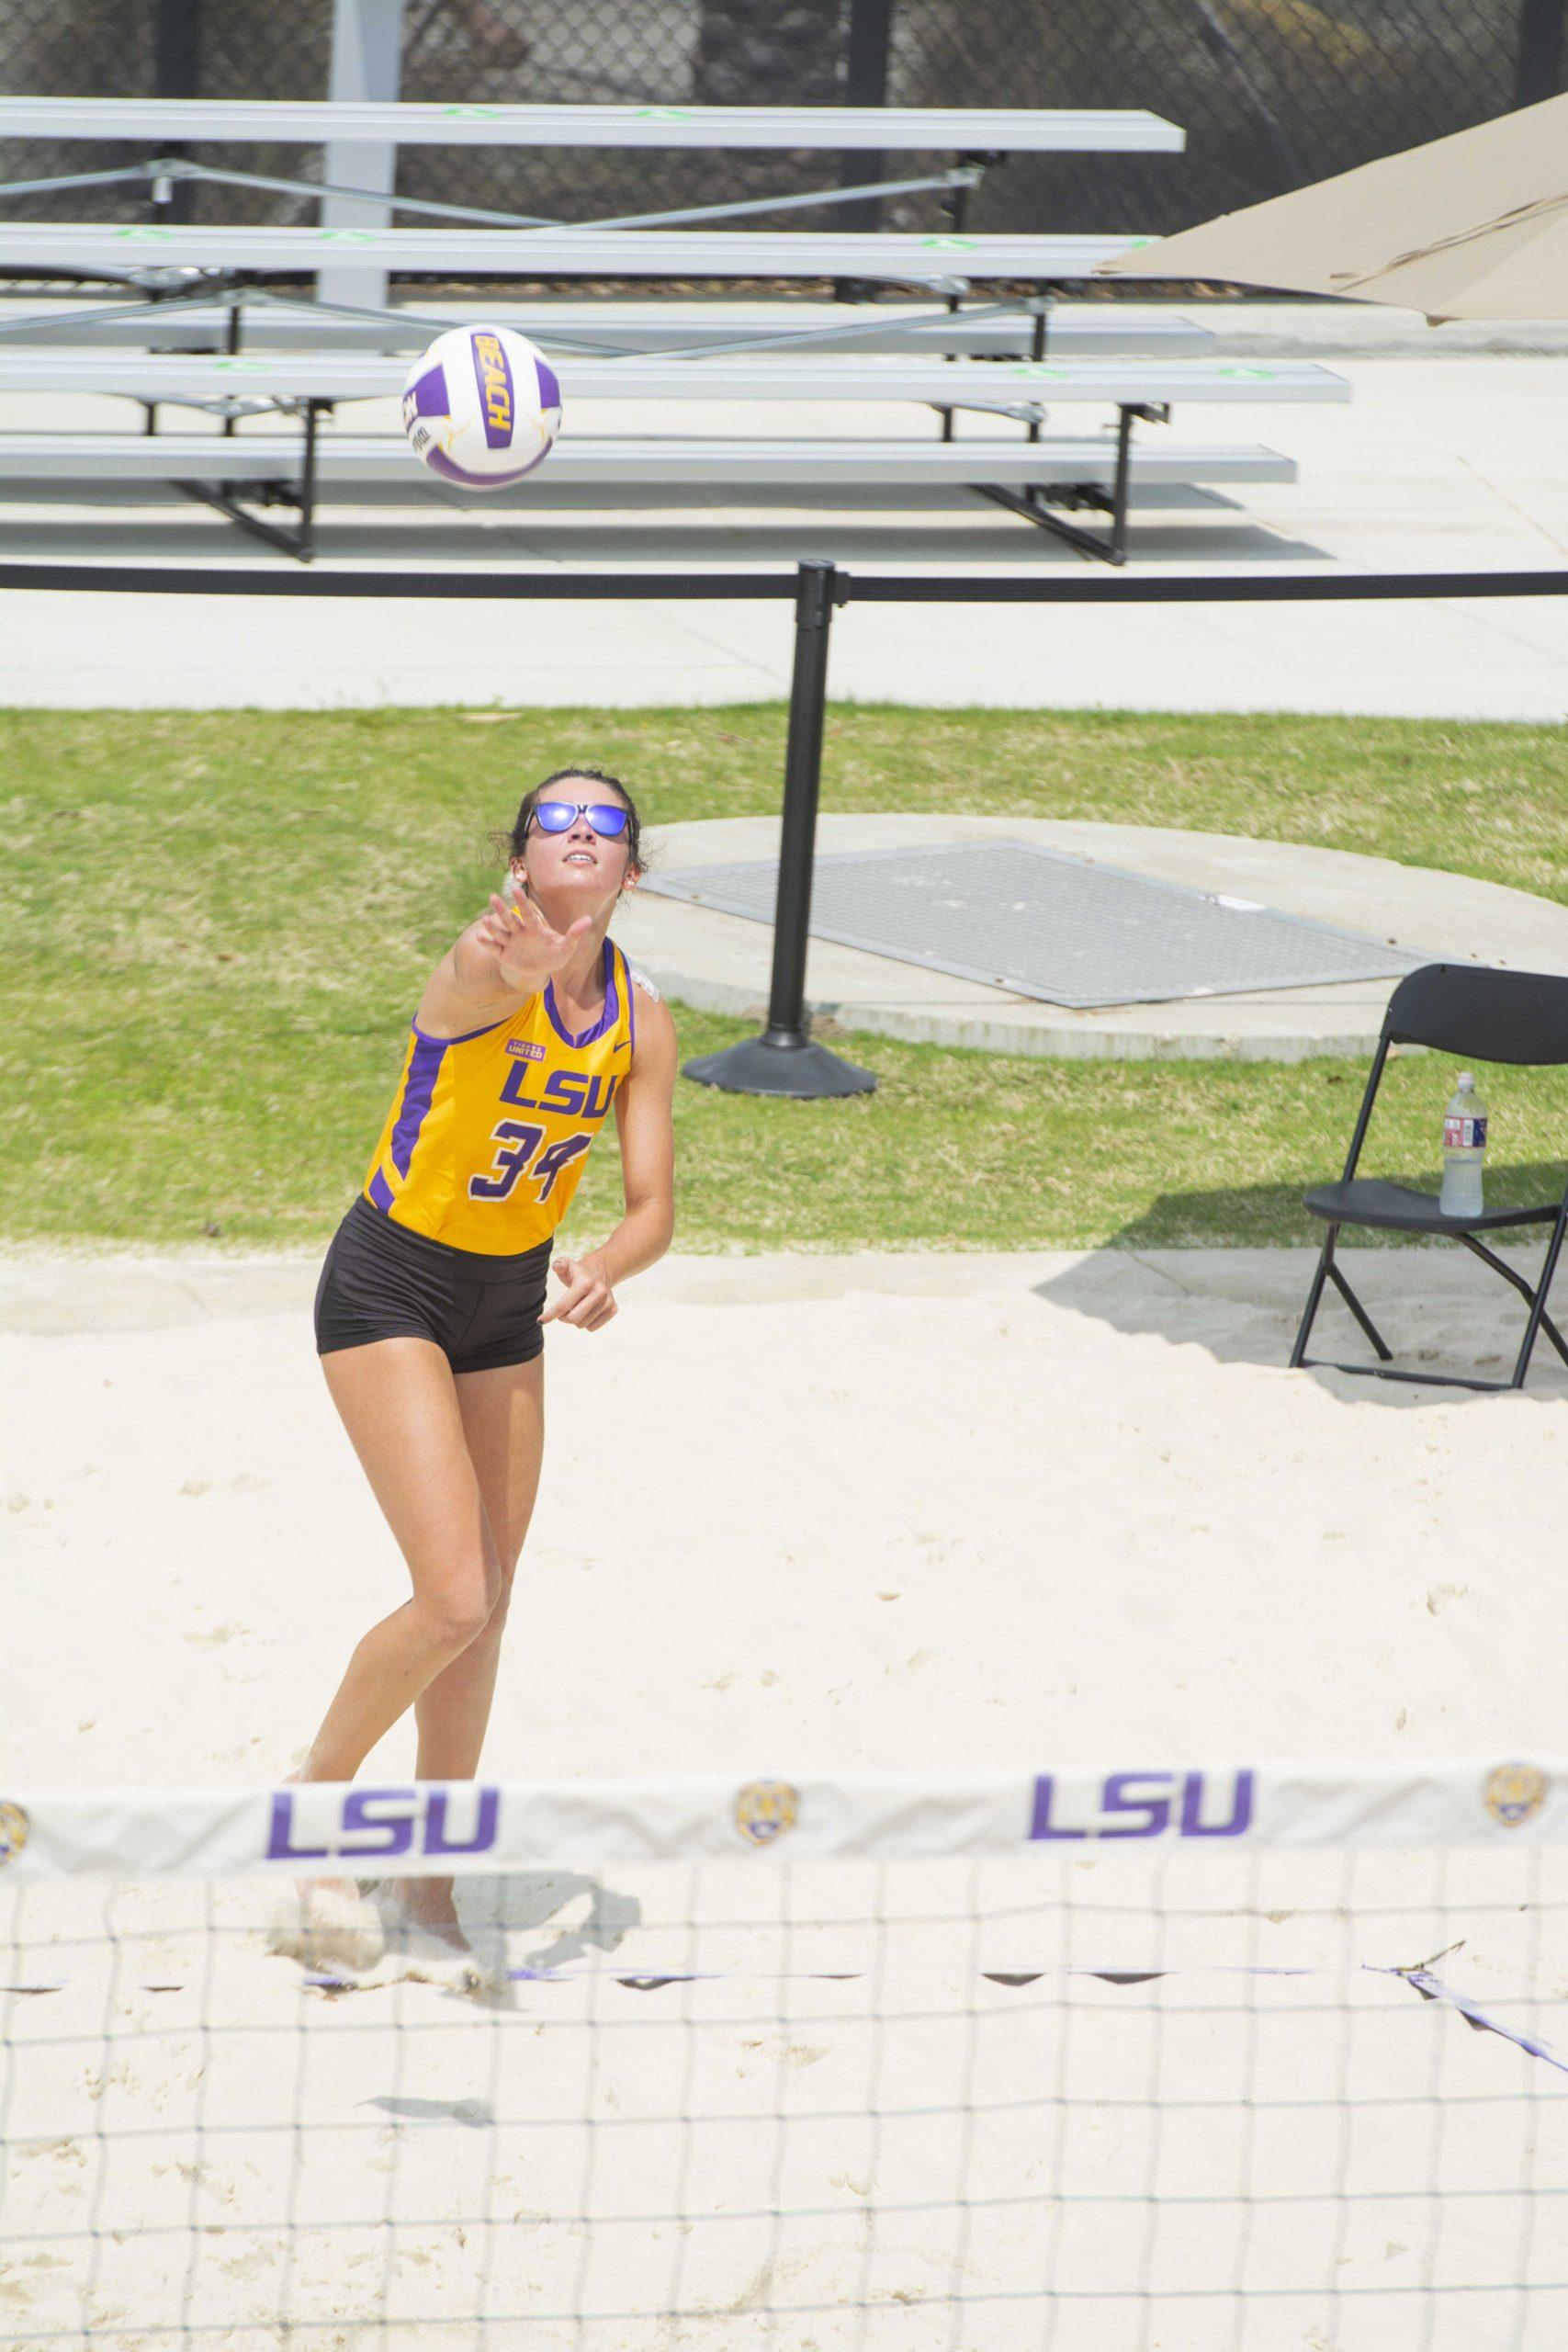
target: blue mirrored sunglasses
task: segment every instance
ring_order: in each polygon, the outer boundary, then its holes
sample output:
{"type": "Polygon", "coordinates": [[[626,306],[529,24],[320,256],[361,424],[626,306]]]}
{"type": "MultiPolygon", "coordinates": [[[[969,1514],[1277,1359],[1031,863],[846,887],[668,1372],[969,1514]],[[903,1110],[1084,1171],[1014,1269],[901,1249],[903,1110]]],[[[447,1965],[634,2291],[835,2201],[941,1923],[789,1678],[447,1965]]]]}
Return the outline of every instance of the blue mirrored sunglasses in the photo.
{"type": "Polygon", "coordinates": [[[625,806],[615,804],[574,804],[549,799],[536,804],[533,815],[543,832],[558,835],[570,830],[579,816],[584,816],[596,836],[618,839],[626,831],[629,815],[625,806]]]}

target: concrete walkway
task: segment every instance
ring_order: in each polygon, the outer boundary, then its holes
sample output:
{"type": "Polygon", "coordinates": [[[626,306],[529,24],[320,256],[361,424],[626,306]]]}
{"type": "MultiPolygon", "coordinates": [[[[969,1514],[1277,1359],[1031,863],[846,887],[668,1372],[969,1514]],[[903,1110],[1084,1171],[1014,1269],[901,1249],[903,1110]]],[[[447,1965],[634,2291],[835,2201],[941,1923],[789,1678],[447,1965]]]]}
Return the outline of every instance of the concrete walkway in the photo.
{"type": "MultiPolygon", "coordinates": [[[[1432,959],[1468,957],[1522,969],[1568,973],[1568,910],[1517,890],[1369,856],[1222,835],[1026,818],[824,814],[818,820],[818,850],[828,853],[992,839],[1025,840],[1163,881],[1255,899],[1276,910],[1357,931],[1432,959]]],[[[1317,1053],[1363,1054],[1376,1042],[1393,981],[1383,979],[1078,1011],[1032,1001],[1003,989],[818,939],[812,941],[807,987],[811,1008],[847,1027],[900,1038],[1040,1056],[1298,1059],[1317,1053]]],[[[769,991],[772,926],[644,892],[627,901],[616,918],[616,937],[666,992],[705,1010],[761,1015],[769,991]]],[[[761,818],[689,823],[649,831],[649,857],[656,872],[778,855],[778,821],[761,818]]]]}
{"type": "MultiPolygon", "coordinates": [[[[393,703],[615,707],[772,698],[787,691],[791,635],[787,607],[725,602],[724,570],[780,567],[819,554],[867,571],[1099,573],[1088,559],[966,493],[931,492],[898,511],[867,502],[829,510],[696,496],[679,513],[651,503],[593,510],[548,492],[547,469],[526,495],[456,515],[436,486],[423,509],[328,508],[321,566],[712,569],[713,603],[573,606],[8,594],[0,599],[7,701],[65,706],[351,707],[393,703]]],[[[1237,503],[1200,491],[1151,492],[1134,517],[1133,563],[1143,574],[1560,568],[1568,553],[1568,445],[1561,429],[1568,356],[1562,325],[1428,330],[1414,315],[1357,305],[1185,305],[1220,334],[1218,356],[1322,356],[1351,381],[1348,407],[1177,412],[1182,436],[1264,440],[1299,460],[1294,485],[1258,485],[1237,503]]],[[[835,631],[830,685],[837,696],[917,704],[1316,710],[1560,721],[1568,711],[1568,599],[1500,603],[1123,608],[865,607],[844,614],[835,631]]],[[[287,560],[251,545],[208,510],[125,492],[109,506],[66,505],[43,489],[0,510],[7,552],[22,559],[211,562],[271,572],[287,560]]],[[[651,430],[787,431],[788,411],[646,407],[637,420],[651,430]]],[[[6,403],[13,425],[123,423],[124,404],[80,398],[6,403]]],[[[823,407],[814,430],[876,435],[924,429],[902,409],[823,407]]],[[[625,425],[625,407],[600,403],[586,429],[625,425]]]]}

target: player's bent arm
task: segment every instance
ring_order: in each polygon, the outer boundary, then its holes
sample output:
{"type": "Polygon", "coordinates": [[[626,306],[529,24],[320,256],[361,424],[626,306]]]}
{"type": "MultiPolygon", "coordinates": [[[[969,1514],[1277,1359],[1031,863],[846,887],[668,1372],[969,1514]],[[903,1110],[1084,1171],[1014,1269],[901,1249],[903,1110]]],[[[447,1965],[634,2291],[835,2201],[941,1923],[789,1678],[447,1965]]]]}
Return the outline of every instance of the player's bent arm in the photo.
{"type": "Polygon", "coordinates": [[[633,1066],[615,1097],[626,1207],[624,1216],[603,1246],[587,1254],[612,1286],[656,1262],[669,1248],[674,1230],[674,1149],[672,1106],[678,1056],[675,1024],[664,1001],[639,995],[633,1066]]]}

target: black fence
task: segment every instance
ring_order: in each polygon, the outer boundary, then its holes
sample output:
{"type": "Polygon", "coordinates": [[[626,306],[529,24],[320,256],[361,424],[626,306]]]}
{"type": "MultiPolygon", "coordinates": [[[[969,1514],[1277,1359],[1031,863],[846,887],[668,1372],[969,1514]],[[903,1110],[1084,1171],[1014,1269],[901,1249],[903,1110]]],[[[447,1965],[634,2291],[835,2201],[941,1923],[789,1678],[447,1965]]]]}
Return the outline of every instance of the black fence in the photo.
{"type": "MultiPolygon", "coordinates": [[[[974,229],[1164,232],[1468,126],[1562,87],[1566,0],[406,0],[402,96],[447,102],[876,103],[977,107],[1148,107],[1186,127],[1184,156],[1022,158],[990,173],[969,212],[974,229]]],[[[327,95],[332,0],[0,0],[0,87],[15,94],[144,95],[308,98],[327,95]]],[[[569,220],[820,186],[820,157],[413,150],[400,163],[403,193],[569,220]]],[[[0,146],[0,179],[135,160],[96,145],[11,141],[0,146]]],[[[205,188],[195,197],[194,217],[210,221],[310,220],[310,199],[205,188]]],[[[288,176],[319,176],[319,150],[204,147],[198,160],[288,176]]],[[[30,217],[135,217],[137,197],[104,192],[12,200],[30,217]]],[[[932,197],[890,201],[886,225],[919,228],[935,221],[932,197]]],[[[793,226],[829,226],[826,215],[796,214],[793,226]]]]}

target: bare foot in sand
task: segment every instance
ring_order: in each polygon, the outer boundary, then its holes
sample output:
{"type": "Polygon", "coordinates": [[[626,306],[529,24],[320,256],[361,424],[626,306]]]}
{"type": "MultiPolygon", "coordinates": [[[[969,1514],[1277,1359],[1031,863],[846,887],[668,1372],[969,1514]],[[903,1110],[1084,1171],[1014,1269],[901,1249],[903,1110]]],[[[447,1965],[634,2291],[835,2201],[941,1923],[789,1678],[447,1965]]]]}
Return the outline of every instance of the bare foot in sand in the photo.
{"type": "MultiPolygon", "coordinates": [[[[299,1877],[294,1880],[297,1919],[274,1921],[272,1947],[317,1966],[343,1965],[358,1969],[373,1967],[384,1950],[384,1938],[374,1905],[366,1900],[358,1882],[347,1877],[299,1877]]],[[[284,1783],[300,1783],[304,1775],[298,1769],[282,1776],[284,1783]]]]}
{"type": "Polygon", "coordinates": [[[455,1952],[468,1953],[473,1949],[457,1916],[451,1878],[409,1878],[397,1882],[397,1903],[400,1916],[412,1927],[433,1936],[455,1952]]]}

